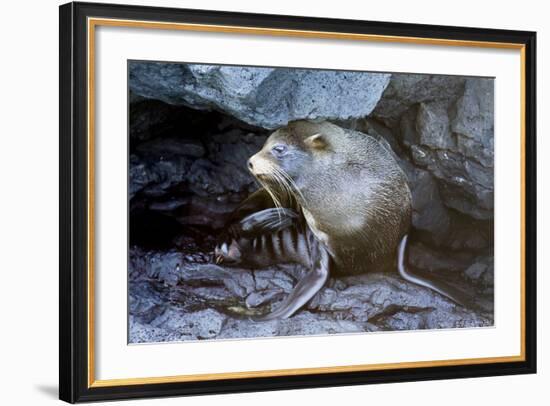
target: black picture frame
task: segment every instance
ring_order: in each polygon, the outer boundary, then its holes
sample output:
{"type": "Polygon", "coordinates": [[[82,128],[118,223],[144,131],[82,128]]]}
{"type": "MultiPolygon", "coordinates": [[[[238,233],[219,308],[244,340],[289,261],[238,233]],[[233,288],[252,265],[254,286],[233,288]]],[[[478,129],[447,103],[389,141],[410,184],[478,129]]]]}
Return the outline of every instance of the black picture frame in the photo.
{"type": "Polygon", "coordinates": [[[59,398],[68,402],[76,402],[136,398],[257,391],[457,378],[536,373],[536,36],[534,32],[334,19],[271,15],[89,3],[68,3],[60,7],[60,33],[59,37],[60,61],[60,212],[60,255],[59,298],[60,333],[59,351],[60,355],[59,398]],[[229,379],[189,382],[156,383],[94,387],[89,385],[88,372],[88,278],[87,212],[89,201],[87,185],[87,126],[88,120],[87,97],[87,19],[90,17],[266,28],[348,33],[465,41],[476,41],[519,44],[524,47],[525,57],[524,109],[525,155],[524,213],[525,241],[524,343],[525,357],[521,361],[462,365],[406,368],[386,370],[229,379]]]}

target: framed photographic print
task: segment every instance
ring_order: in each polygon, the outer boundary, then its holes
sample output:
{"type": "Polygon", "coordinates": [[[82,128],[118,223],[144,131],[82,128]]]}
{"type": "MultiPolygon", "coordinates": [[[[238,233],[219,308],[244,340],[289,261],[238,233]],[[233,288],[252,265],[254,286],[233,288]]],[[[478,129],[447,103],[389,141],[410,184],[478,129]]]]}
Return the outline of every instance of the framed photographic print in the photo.
{"type": "Polygon", "coordinates": [[[536,372],[536,312],[535,33],[529,32],[83,3],[68,3],[60,8],[60,398],[69,402],[298,388],[528,373],[536,372]]]}

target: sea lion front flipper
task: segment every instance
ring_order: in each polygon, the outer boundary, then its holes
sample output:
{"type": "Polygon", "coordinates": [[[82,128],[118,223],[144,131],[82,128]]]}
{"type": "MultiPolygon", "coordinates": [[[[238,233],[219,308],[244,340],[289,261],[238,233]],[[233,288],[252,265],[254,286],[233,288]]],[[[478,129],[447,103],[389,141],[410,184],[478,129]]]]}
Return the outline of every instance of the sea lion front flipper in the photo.
{"type": "MultiPolygon", "coordinates": [[[[226,226],[237,222],[249,215],[256,212],[275,207],[273,200],[269,193],[263,188],[261,188],[256,191],[250,195],[243,201],[239,204],[237,208],[232,212],[226,224],[226,226]]],[[[285,203],[286,201],[281,200],[281,203],[285,203]]]]}
{"type": "Polygon", "coordinates": [[[296,285],[287,298],[285,298],[278,308],[272,312],[264,316],[250,318],[255,321],[267,321],[282,318],[287,318],[291,316],[309,301],[324,285],[328,279],[330,268],[330,256],[325,248],[319,247],[318,252],[318,256],[314,264],[313,269],[306,274],[296,285]]]}
{"type": "Polygon", "coordinates": [[[249,234],[259,235],[269,233],[274,233],[291,226],[298,220],[299,216],[294,210],[287,208],[270,208],[248,215],[239,222],[239,225],[242,231],[242,237],[249,237],[249,234]]]}
{"type": "Polygon", "coordinates": [[[215,248],[215,252],[217,256],[221,254],[227,255],[228,247],[234,242],[244,239],[250,240],[265,235],[272,234],[294,225],[299,221],[299,215],[293,209],[285,208],[269,208],[248,215],[239,221],[230,225],[219,238],[215,248]]]}

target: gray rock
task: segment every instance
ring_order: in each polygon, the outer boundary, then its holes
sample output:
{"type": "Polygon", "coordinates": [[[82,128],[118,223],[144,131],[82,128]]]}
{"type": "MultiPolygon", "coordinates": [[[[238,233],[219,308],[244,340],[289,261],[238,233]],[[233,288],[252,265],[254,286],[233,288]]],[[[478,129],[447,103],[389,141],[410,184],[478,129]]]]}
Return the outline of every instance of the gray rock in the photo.
{"type": "Polygon", "coordinates": [[[152,327],[161,328],[170,332],[177,332],[185,336],[189,339],[199,339],[216,338],[219,334],[227,317],[212,309],[206,309],[193,312],[183,312],[174,307],[168,310],[160,317],[150,324],[152,327]]]}
{"type": "Polygon", "coordinates": [[[284,293],[282,289],[267,289],[269,290],[254,292],[250,293],[246,298],[246,306],[250,308],[259,306],[274,299],[284,293]]]}
{"type": "Polygon", "coordinates": [[[174,155],[175,156],[185,156],[199,158],[203,156],[205,152],[205,149],[201,142],[183,138],[159,138],[139,144],[137,150],[143,154],[163,157],[174,155]]]}
{"type": "Polygon", "coordinates": [[[194,312],[184,312],[175,307],[171,307],[150,323],[145,324],[130,318],[130,343],[147,342],[153,342],[180,340],[192,340],[214,338],[218,336],[227,317],[211,309],[202,310],[194,312]]]}
{"type": "Polygon", "coordinates": [[[206,65],[191,65],[149,62],[132,62],[130,66],[130,88],[134,94],[151,99],[161,100],[169,104],[190,106],[196,109],[213,109],[225,112],[250,124],[271,129],[285,125],[290,121],[300,119],[345,119],[367,116],[375,107],[390,78],[390,74],[278,68],[237,67],[206,65]]]}
{"type": "Polygon", "coordinates": [[[399,134],[400,143],[408,149],[414,165],[430,172],[437,180],[442,201],[445,206],[481,220],[488,220],[493,218],[493,180],[494,140],[493,129],[494,109],[493,80],[486,78],[470,78],[418,75],[395,74],[372,115],[384,121],[399,134]]]}
{"type": "Polygon", "coordinates": [[[473,263],[464,271],[465,276],[471,280],[472,280],[487,287],[492,287],[494,284],[494,273],[493,256],[487,256],[485,257],[480,257],[473,263]]]}
{"type": "Polygon", "coordinates": [[[152,343],[158,342],[179,341],[184,340],[188,337],[186,337],[178,331],[169,331],[165,329],[153,327],[148,324],[142,324],[132,316],[129,317],[129,344],[152,343]]]}
{"type": "MultiPolygon", "coordinates": [[[[185,263],[185,258],[182,253],[173,251],[169,252],[149,252],[134,248],[135,249],[130,249],[129,262],[129,268],[130,272],[150,278],[164,280],[164,276],[174,275],[179,272],[181,264],[185,263]]],[[[173,284],[177,283],[177,278],[174,280],[171,276],[170,278],[173,284]]]]}
{"type": "MultiPolygon", "coordinates": [[[[185,263],[185,256],[174,252],[161,252],[132,249],[130,257],[130,342],[171,341],[222,338],[240,338],[361,332],[382,330],[474,327],[492,325],[492,292],[479,296],[477,310],[460,307],[433,291],[404,281],[396,275],[377,273],[332,279],[310,302],[305,309],[288,319],[265,322],[254,322],[240,316],[250,314],[247,309],[256,308],[262,312],[276,308],[305,271],[302,267],[282,267],[253,271],[230,269],[211,264],[185,263]]],[[[467,277],[482,281],[492,272],[492,264],[487,257],[482,257],[466,271],[467,277]]],[[[432,253],[433,258],[445,269],[460,266],[432,253]]],[[[417,250],[426,251],[422,246],[411,246],[411,255],[418,256],[417,250]]]]}
{"type": "Polygon", "coordinates": [[[180,207],[187,205],[191,202],[189,198],[170,198],[169,200],[161,201],[154,201],[149,205],[149,209],[151,210],[164,212],[165,211],[169,212],[175,210],[180,207]]]}
{"type": "Polygon", "coordinates": [[[467,326],[487,326],[493,323],[491,313],[481,313],[458,306],[449,300],[430,290],[404,281],[396,277],[385,274],[369,274],[358,277],[348,278],[349,287],[339,293],[326,309],[321,306],[318,310],[351,313],[353,320],[368,322],[377,326],[382,329],[432,328],[455,328],[467,326]]]}
{"type": "Polygon", "coordinates": [[[415,162],[428,170],[439,180],[440,190],[445,205],[460,212],[467,214],[474,218],[482,220],[493,219],[494,194],[492,180],[492,168],[484,168],[475,162],[466,158],[458,152],[450,150],[428,150],[416,147],[412,155],[415,162]]]}
{"type": "Polygon", "coordinates": [[[447,112],[447,104],[443,102],[432,102],[430,103],[420,103],[418,110],[416,121],[416,127],[418,135],[418,143],[431,149],[452,149],[454,145],[450,129],[449,118],[447,112]]]}
{"type": "Polygon", "coordinates": [[[150,323],[164,312],[167,307],[165,300],[166,298],[166,294],[163,290],[162,286],[158,284],[152,284],[147,281],[132,281],[128,297],[129,301],[128,305],[130,314],[141,322],[146,324],[150,323]]]}
{"type": "Polygon", "coordinates": [[[168,195],[173,188],[184,185],[190,191],[199,197],[217,199],[232,193],[250,193],[258,186],[246,167],[247,159],[258,151],[266,140],[264,135],[255,135],[234,129],[227,132],[205,138],[206,144],[195,140],[172,138],[159,138],[140,144],[136,150],[130,157],[130,177],[129,187],[130,199],[139,193],[149,198],[162,198],[168,195]]]}
{"type": "Polygon", "coordinates": [[[448,235],[451,224],[451,220],[447,210],[442,201],[438,186],[436,180],[430,172],[420,169],[410,165],[407,173],[412,195],[412,203],[413,207],[412,220],[412,224],[415,229],[426,233],[429,237],[429,241],[436,244],[445,240],[448,235]]]}
{"type": "Polygon", "coordinates": [[[189,170],[192,162],[188,157],[180,156],[171,156],[168,160],[161,157],[150,159],[146,159],[134,154],[130,155],[129,178],[129,198],[134,197],[139,191],[146,195],[156,197],[165,196],[167,190],[184,181],[189,170]]]}
{"type": "Polygon", "coordinates": [[[130,134],[132,138],[140,141],[153,138],[165,132],[166,131],[167,123],[171,121],[176,113],[174,106],[169,105],[156,100],[148,100],[136,95],[131,92],[130,104],[131,102],[129,126],[130,134]]]}
{"type": "Polygon", "coordinates": [[[471,78],[466,80],[464,94],[460,97],[456,103],[456,113],[452,121],[451,125],[453,133],[458,134],[458,149],[463,155],[476,161],[485,167],[489,168],[493,167],[494,157],[494,138],[493,134],[494,130],[494,79],[489,79],[471,78]]]}
{"type": "Polygon", "coordinates": [[[224,278],[224,282],[225,286],[239,298],[244,298],[252,293],[256,290],[255,280],[250,271],[240,270],[235,270],[226,278],[224,278]]]}
{"type": "Polygon", "coordinates": [[[461,272],[469,266],[471,262],[471,256],[467,253],[454,253],[454,255],[449,255],[449,251],[437,250],[421,243],[417,242],[409,244],[408,249],[408,263],[416,268],[433,272],[444,271],[461,272]]]}
{"type": "Polygon", "coordinates": [[[383,119],[396,120],[412,106],[421,103],[425,103],[435,101],[443,101],[454,100],[463,90],[465,79],[462,77],[456,76],[409,74],[393,74],[389,84],[383,94],[373,113],[374,116],[383,119]]]}
{"type": "Polygon", "coordinates": [[[304,311],[292,319],[281,320],[278,327],[277,334],[281,336],[306,335],[320,335],[344,333],[355,333],[366,331],[361,323],[329,317],[322,315],[321,316],[305,311],[304,311]]]}
{"type": "Polygon", "coordinates": [[[289,293],[292,289],[294,285],[294,278],[286,272],[275,269],[268,269],[266,270],[259,270],[254,272],[254,276],[256,284],[256,288],[260,290],[273,289],[277,289],[281,290],[286,293],[289,293]]]}
{"type": "Polygon", "coordinates": [[[233,128],[228,131],[206,137],[202,143],[193,139],[164,137],[152,139],[139,144],[130,157],[129,193],[131,201],[131,208],[139,208],[161,212],[185,226],[198,226],[218,229],[224,225],[227,217],[246,196],[257,189],[258,185],[246,167],[246,160],[259,150],[265,140],[265,135],[256,135],[233,128]]]}

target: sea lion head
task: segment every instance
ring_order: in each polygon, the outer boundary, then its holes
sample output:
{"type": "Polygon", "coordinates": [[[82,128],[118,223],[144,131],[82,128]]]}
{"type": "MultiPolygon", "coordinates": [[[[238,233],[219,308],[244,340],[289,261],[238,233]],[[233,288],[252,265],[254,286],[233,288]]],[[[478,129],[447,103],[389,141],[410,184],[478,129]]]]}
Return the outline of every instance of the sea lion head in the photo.
{"type": "Polygon", "coordinates": [[[304,184],[309,182],[308,178],[312,176],[312,172],[319,162],[319,154],[325,154],[329,152],[329,142],[321,124],[305,121],[295,121],[282,128],[278,129],[269,136],[261,150],[250,158],[247,164],[250,171],[267,190],[274,193],[289,193],[295,198],[300,198],[300,190],[304,184]]]}

